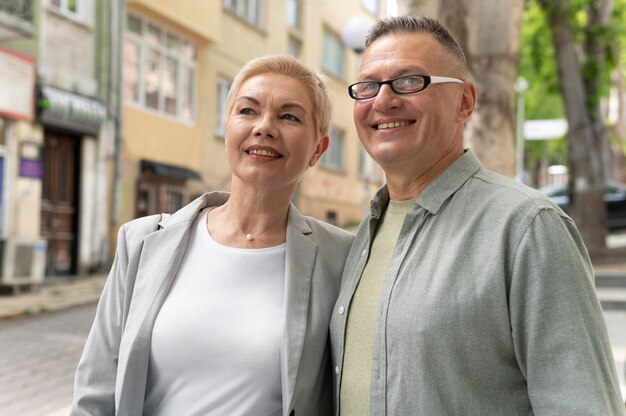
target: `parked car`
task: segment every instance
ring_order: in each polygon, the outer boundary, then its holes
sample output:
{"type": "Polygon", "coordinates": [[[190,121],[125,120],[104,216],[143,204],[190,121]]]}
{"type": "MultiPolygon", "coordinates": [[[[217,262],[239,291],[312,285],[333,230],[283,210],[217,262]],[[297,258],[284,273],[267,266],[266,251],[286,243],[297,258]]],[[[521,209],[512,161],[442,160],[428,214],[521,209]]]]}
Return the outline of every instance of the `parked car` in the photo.
{"type": "MultiPolygon", "coordinates": [[[[612,231],[626,228],[626,185],[615,181],[606,182],[604,197],[607,209],[607,228],[612,231]]],[[[566,184],[540,188],[540,192],[547,196],[561,208],[566,212],[568,212],[569,201],[568,188],[566,184]]]]}

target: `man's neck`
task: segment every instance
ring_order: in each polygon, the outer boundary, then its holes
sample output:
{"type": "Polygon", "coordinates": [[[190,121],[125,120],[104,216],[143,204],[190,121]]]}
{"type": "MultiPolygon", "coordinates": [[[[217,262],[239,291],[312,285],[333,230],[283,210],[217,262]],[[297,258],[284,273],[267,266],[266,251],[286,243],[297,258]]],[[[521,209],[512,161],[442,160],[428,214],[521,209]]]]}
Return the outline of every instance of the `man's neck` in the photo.
{"type": "Polygon", "coordinates": [[[403,200],[416,199],[428,186],[433,181],[460,157],[465,153],[462,147],[459,151],[449,152],[436,162],[424,168],[425,164],[415,164],[411,170],[395,167],[384,167],[389,194],[392,200],[403,200]]]}

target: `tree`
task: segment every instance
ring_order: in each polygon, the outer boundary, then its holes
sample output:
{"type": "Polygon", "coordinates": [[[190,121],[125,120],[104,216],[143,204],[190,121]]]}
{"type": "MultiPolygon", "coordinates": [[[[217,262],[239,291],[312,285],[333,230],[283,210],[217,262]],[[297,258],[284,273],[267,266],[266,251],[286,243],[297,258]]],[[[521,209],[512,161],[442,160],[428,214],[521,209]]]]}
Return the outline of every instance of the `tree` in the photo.
{"type": "Polygon", "coordinates": [[[605,163],[603,150],[607,144],[606,131],[599,104],[601,80],[606,60],[605,51],[607,40],[604,36],[612,4],[612,0],[538,0],[545,12],[551,29],[559,78],[560,89],[569,126],[568,143],[570,185],[570,214],[576,223],[590,252],[603,251],[606,247],[606,210],[604,201],[605,163]],[[577,27],[576,18],[584,18],[586,24],[577,27]]]}
{"type": "Polygon", "coordinates": [[[435,17],[448,27],[458,40],[466,54],[470,78],[477,86],[478,94],[477,107],[466,127],[466,135],[468,143],[473,149],[486,167],[510,177],[515,176],[514,100],[515,96],[514,86],[519,62],[519,44],[524,0],[397,0],[399,14],[421,14],[435,17]]]}

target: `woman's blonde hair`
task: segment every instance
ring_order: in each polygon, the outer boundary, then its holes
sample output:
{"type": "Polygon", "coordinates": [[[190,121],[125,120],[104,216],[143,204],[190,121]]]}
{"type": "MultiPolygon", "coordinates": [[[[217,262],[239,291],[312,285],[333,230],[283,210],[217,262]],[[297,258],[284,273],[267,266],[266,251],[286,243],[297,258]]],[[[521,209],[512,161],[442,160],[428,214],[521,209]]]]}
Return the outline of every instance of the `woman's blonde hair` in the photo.
{"type": "Polygon", "coordinates": [[[235,103],[235,99],[243,83],[253,77],[259,75],[268,73],[286,75],[302,82],[311,93],[314,100],[314,109],[313,118],[317,129],[320,135],[324,136],[328,135],[332,111],[332,105],[324,79],[323,75],[312,67],[291,55],[268,55],[251,60],[239,71],[234,80],[229,91],[226,103],[225,124],[232,111],[235,103]]]}

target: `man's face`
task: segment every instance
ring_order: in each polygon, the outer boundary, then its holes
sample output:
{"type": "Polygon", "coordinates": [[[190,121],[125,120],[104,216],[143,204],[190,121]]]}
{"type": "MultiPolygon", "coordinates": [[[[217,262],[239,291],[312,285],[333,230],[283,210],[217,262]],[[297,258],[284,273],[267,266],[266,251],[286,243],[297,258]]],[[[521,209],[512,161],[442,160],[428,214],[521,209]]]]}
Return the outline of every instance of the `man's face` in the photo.
{"type": "MultiPolygon", "coordinates": [[[[430,85],[421,92],[410,94],[395,94],[388,85],[383,85],[377,96],[370,99],[355,101],[353,116],[359,137],[368,153],[384,168],[406,166],[410,169],[417,166],[426,167],[436,163],[452,152],[462,152],[463,145],[462,128],[473,108],[475,95],[471,97],[472,84],[445,83],[430,85]],[[471,101],[471,110],[467,108],[471,101]]],[[[370,45],[363,56],[359,81],[371,80],[375,81],[388,80],[407,75],[445,76],[465,79],[461,64],[429,34],[387,34],[370,45]]]]}

